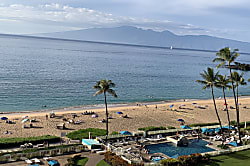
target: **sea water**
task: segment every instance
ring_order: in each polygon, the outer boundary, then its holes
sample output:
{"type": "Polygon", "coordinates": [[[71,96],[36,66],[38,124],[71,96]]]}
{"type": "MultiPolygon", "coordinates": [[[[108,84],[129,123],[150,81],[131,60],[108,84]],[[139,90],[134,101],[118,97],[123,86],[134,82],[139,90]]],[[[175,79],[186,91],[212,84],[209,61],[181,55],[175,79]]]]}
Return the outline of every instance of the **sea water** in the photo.
{"type": "MultiPolygon", "coordinates": [[[[212,61],[215,57],[215,52],[211,52],[169,49],[148,47],[84,42],[62,40],[44,39],[23,37],[7,36],[0,36],[0,112],[20,111],[29,110],[37,110],[53,108],[61,108],[75,106],[103,104],[103,95],[93,96],[96,91],[92,88],[100,79],[111,79],[116,85],[115,90],[119,98],[108,97],[108,103],[115,103],[148,102],[155,101],[185,99],[205,99],[210,98],[210,90],[201,90],[202,86],[194,81],[201,78],[200,73],[208,67],[217,67],[212,61]]],[[[250,63],[250,55],[241,54],[238,60],[241,62],[250,63]]],[[[250,95],[250,90],[249,85],[240,88],[240,95],[250,95]]],[[[222,96],[221,90],[216,90],[216,97],[222,96]]],[[[228,69],[221,69],[221,74],[228,74],[228,69]]],[[[250,79],[250,73],[246,72],[245,77],[250,79]]]]}

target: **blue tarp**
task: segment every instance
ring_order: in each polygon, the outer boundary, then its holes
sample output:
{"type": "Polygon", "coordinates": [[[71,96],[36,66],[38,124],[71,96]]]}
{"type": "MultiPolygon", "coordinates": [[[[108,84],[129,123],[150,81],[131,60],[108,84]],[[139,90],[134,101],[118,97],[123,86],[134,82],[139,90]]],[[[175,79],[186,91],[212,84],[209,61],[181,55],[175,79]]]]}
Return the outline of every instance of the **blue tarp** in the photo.
{"type": "Polygon", "coordinates": [[[121,112],[117,112],[117,114],[124,114],[121,112]]]}
{"type": "Polygon", "coordinates": [[[132,133],[128,131],[121,131],[120,133],[123,135],[132,135],[132,133]]]}
{"type": "Polygon", "coordinates": [[[58,161],[52,160],[47,163],[51,166],[58,165],[60,163],[56,162],[58,161]]]}
{"type": "Polygon", "coordinates": [[[168,107],[171,108],[175,105],[173,104],[168,107]]]}
{"type": "Polygon", "coordinates": [[[186,129],[192,129],[192,128],[186,125],[182,125],[181,128],[186,129]]]}

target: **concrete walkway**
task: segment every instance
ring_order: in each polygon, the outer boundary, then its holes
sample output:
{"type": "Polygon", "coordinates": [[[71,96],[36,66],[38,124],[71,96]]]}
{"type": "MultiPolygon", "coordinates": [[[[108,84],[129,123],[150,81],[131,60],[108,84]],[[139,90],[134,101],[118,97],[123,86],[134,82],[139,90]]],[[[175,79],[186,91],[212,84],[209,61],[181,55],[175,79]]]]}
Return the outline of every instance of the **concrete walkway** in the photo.
{"type": "Polygon", "coordinates": [[[88,153],[87,155],[83,155],[87,157],[88,157],[88,161],[85,166],[96,166],[98,162],[104,159],[104,155],[102,155],[94,153],[88,153]]]}

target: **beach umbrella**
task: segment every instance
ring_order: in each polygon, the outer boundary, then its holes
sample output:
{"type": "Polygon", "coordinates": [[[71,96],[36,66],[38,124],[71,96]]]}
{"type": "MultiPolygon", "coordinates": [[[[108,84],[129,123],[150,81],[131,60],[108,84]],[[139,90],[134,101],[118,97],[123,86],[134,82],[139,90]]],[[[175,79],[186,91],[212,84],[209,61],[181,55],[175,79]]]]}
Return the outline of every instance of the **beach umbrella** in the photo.
{"type": "Polygon", "coordinates": [[[1,120],[7,120],[9,118],[5,117],[1,117],[1,120]]]}
{"type": "Polygon", "coordinates": [[[26,119],[22,120],[22,123],[24,123],[28,121],[30,119],[26,119]]]}
{"type": "Polygon", "coordinates": [[[185,106],[185,104],[181,104],[180,106],[185,106]]]}
{"type": "Polygon", "coordinates": [[[182,125],[184,126],[181,126],[181,128],[186,129],[192,129],[192,128],[186,125],[182,125]]]}
{"type": "Polygon", "coordinates": [[[117,112],[117,114],[123,114],[123,112],[117,112]]]}
{"type": "Polygon", "coordinates": [[[173,108],[174,104],[172,104],[168,107],[170,108],[173,108]]]}
{"type": "Polygon", "coordinates": [[[183,122],[185,121],[183,119],[179,119],[176,121],[183,122]]]}
{"type": "Polygon", "coordinates": [[[120,134],[125,135],[132,135],[132,133],[128,131],[121,131],[120,134]]]}

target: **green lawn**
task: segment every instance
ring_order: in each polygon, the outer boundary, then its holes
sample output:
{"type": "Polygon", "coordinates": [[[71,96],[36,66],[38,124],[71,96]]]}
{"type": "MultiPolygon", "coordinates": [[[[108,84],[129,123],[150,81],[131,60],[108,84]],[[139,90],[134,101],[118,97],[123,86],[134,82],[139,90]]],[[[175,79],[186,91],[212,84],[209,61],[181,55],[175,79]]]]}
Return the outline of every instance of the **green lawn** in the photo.
{"type": "Polygon", "coordinates": [[[111,166],[103,160],[102,160],[95,166],[111,166]]]}
{"type": "Polygon", "coordinates": [[[244,150],[246,151],[235,152],[237,153],[232,153],[227,155],[223,155],[214,157],[211,158],[211,162],[209,164],[203,165],[201,166],[246,166],[250,165],[250,150],[244,150]]]}
{"type": "Polygon", "coordinates": [[[87,157],[82,157],[74,163],[76,164],[74,165],[79,166],[83,166],[87,163],[88,159],[87,157]]]}

